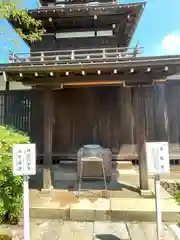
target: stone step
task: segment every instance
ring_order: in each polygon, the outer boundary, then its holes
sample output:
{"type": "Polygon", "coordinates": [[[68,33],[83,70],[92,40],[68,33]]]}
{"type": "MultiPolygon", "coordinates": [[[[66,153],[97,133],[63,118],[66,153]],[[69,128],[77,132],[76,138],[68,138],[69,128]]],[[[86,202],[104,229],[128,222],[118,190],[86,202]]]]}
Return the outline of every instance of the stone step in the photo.
{"type": "MultiPolygon", "coordinates": [[[[71,192],[66,191],[62,192],[56,191],[53,195],[43,194],[31,195],[30,208],[30,214],[31,218],[46,219],[44,218],[54,219],[58,219],[76,221],[128,221],[151,222],[156,220],[155,206],[155,202],[154,198],[146,198],[140,197],[132,198],[101,198],[97,197],[91,198],[83,197],[85,198],[79,198],[71,192]]],[[[162,214],[162,218],[164,222],[175,222],[180,221],[180,206],[176,204],[175,200],[171,197],[161,199],[162,214]]]]}

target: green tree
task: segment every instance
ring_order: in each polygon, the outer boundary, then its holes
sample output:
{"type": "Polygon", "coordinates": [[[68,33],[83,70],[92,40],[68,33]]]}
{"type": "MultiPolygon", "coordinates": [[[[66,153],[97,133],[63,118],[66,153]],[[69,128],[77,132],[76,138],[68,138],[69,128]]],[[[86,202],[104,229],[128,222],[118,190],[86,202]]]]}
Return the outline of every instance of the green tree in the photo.
{"type": "MultiPolygon", "coordinates": [[[[13,27],[14,25],[16,31],[22,39],[29,43],[32,43],[36,41],[40,41],[42,38],[44,31],[41,21],[35,19],[29,15],[27,9],[23,9],[21,8],[22,4],[20,0],[15,1],[11,0],[2,0],[0,3],[0,18],[8,20],[11,24],[13,21],[13,27]]],[[[0,27],[0,31],[4,31],[1,26],[0,27]]]]}

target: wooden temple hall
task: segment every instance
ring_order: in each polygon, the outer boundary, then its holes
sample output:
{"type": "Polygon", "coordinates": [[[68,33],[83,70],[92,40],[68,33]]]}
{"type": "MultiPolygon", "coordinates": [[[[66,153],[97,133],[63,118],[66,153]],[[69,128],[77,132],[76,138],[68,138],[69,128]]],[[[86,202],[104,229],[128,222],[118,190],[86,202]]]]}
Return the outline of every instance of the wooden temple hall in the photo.
{"type": "Polygon", "coordinates": [[[180,72],[180,56],[155,56],[141,57],[142,48],[137,46],[130,49],[129,45],[138,23],[145,7],[145,3],[122,4],[113,1],[101,0],[95,2],[88,0],[69,0],[65,1],[41,0],[41,6],[34,10],[29,10],[29,14],[35,18],[41,20],[46,31],[42,40],[30,45],[30,53],[15,53],[11,55],[9,63],[0,65],[0,69],[6,78],[6,89],[5,96],[14,96],[12,104],[5,102],[6,123],[10,124],[18,118],[20,128],[29,133],[33,142],[37,143],[37,162],[43,166],[43,188],[48,189],[52,187],[51,174],[52,165],[67,161],[77,161],[77,173],[79,177],[79,165],[84,152],[95,157],[98,153],[104,160],[104,166],[106,177],[111,178],[111,167],[113,161],[137,161],[139,165],[140,190],[148,190],[148,181],[146,159],[142,153],[144,141],[168,141],[170,145],[170,161],[180,159],[174,148],[179,146],[180,138],[179,125],[180,119],[179,94],[180,86],[178,81],[168,80],[168,76],[180,72]],[[10,90],[9,85],[13,82],[20,82],[25,86],[29,86],[30,90],[10,90]],[[23,104],[23,108],[20,117],[17,113],[23,104]]]}

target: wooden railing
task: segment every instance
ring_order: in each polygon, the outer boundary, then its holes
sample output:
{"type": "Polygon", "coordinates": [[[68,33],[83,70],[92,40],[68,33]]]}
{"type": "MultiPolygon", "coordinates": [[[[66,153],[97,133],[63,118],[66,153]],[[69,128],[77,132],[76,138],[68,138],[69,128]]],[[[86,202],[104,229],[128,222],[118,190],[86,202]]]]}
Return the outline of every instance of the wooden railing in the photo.
{"type": "Polygon", "coordinates": [[[115,4],[113,5],[117,4],[117,1],[105,0],[93,1],[95,0],[82,0],[84,1],[69,0],[63,1],[65,0],[54,0],[54,4],[57,6],[70,6],[79,7],[90,6],[95,7],[99,6],[101,7],[107,5],[105,6],[109,5],[113,6],[111,5],[115,4]]]}
{"type": "Polygon", "coordinates": [[[70,4],[71,8],[73,6],[81,7],[85,5],[88,6],[104,6],[105,4],[108,5],[117,4],[117,1],[109,0],[100,0],[96,1],[92,0],[83,0],[79,1],[75,0],[50,0],[46,1],[44,0],[40,0],[40,2],[42,6],[43,7],[48,5],[48,4],[52,5],[61,6],[69,6],[70,4]]]}
{"type": "Polygon", "coordinates": [[[35,52],[25,53],[14,53],[10,55],[9,56],[9,62],[14,63],[24,63],[28,62],[33,63],[39,63],[54,62],[58,61],[60,63],[69,63],[80,62],[78,63],[85,62],[94,62],[111,61],[115,61],[119,59],[131,57],[135,57],[141,54],[141,51],[142,47],[137,47],[133,48],[106,48],[88,49],[70,50],[48,51],[35,52]]]}

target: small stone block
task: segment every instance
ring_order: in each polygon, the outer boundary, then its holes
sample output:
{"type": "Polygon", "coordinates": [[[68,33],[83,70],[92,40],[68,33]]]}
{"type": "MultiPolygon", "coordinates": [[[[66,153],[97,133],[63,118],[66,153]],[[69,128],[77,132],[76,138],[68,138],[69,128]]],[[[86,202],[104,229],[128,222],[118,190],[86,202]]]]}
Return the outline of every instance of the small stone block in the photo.
{"type": "Polygon", "coordinates": [[[155,221],[155,209],[154,199],[131,199],[133,198],[125,199],[111,198],[111,220],[114,221],[155,221]]]}
{"type": "Polygon", "coordinates": [[[94,221],[95,211],[95,210],[92,203],[89,199],[79,199],[81,200],[77,203],[74,203],[70,205],[70,220],[75,221],[94,221]]]}
{"type": "Polygon", "coordinates": [[[67,206],[60,206],[60,210],[59,215],[60,213],[60,219],[65,220],[69,220],[70,218],[70,205],[65,205],[67,206]]]}
{"type": "Polygon", "coordinates": [[[117,170],[122,170],[129,169],[127,170],[132,169],[133,169],[133,165],[131,161],[117,161],[116,164],[117,164],[116,167],[117,170]]]}
{"type": "Polygon", "coordinates": [[[104,191],[100,190],[90,190],[86,191],[82,190],[78,193],[80,198],[101,198],[102,196],[102,192],[104,191]]]}
{"type": "Polygon", "coordinates": [[[152,197],[153,195],[152,191],[150,190],[140,190],[140,195],[143,197],[152,197]]]}
{"type": "Polygon", "coordinates": [[[94,219],[96,221],[109,221],[111,218],[110,213],[111,215],[110,204],[110,199],[100,198],[96,200],[93,204],[95,210],[95,214],[94,219]]]}
{"type": "Polygon", "coordinates": [[[165,211],[167,212],[163,211],[162,214],[162,220],[165,222],[172,222],[170,223],[175,222],[180,222],[180,213],[179,212],[171,211],[165,211]]]}
{"type": "Polygon", "coordinates": [[[31,218],[46,219],[56,219],[60,218],[59,210],[58,209],[54,209],[44,208],[36,207],[38,208],[31,208],[30,211],[30,216],[31,218]]]}
{"type": "Polygon", "coordinates": [[[179,222],[180,220],[180,205],[176,203],[177,202],[173,199],[161,199],[161,205],[162,217],[163,221],[168,222],[179,222]]]}
{"type": "Polygon", "coordinates": [[[48,194],[52,192],[53,188],[53,186],[50,187],[52,188],[46,189],[41,189],[41,194],[48,194]]]}
{"type": "Polygon", "coordinates": [[[31,208],[30,209],[30,214],[31,218],[36,218],[43,219],[47,218],[52,219],[59,219],[68,220],[69,218],[69,210],[68,206],[63,207],[63,209],[60,205],[60,202],[50,201],[46,201],[45,198],[43,203],[43,201],[36,203],[32,204],[31,208]]]}
{"type": "Polygon", "coordinates": [[[123,221],[132,222],[136,221],[141,222],[153,222],[157,219],[156,218],[155,212],[149,212],[134,210],[125,210],[127,211],[119,210],[113,210],[111,214],[111,221],[123,221]]]}

